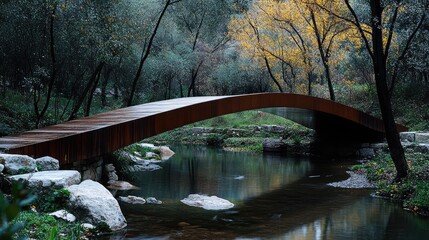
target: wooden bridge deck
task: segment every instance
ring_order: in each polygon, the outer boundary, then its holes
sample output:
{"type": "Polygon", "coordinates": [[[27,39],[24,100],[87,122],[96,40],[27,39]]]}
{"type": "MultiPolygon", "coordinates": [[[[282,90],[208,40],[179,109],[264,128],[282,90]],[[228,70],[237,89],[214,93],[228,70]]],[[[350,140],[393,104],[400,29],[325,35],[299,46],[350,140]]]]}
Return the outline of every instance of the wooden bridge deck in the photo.
{"type": "MultiPolygon", "coordinates": [[[[355,138],[359,136],[368,137],[382,134],[384,130],[382,121],[350,107],[324,99],[302,95],[273,93],[265,93],[261,94],[255,94],[231,96],[197,97],[175,99],[144,104],[116,110],[88,117],[22,133],[17,135],[0,138],[0,149],[5,152],[17,154],[24,154],[35,157],[50,156],[59,159],[62,165],[67,165],[77,161],[87,160],[108,153],[144,139],[181,126],[202,120],[226,114],[247,110],[278,107],[305,109],[314,115],[315,129],[326,136],[341,134],[355,138]]],[[[405,127],[398,125],[398,131],[406,131],[405,127]]]]}

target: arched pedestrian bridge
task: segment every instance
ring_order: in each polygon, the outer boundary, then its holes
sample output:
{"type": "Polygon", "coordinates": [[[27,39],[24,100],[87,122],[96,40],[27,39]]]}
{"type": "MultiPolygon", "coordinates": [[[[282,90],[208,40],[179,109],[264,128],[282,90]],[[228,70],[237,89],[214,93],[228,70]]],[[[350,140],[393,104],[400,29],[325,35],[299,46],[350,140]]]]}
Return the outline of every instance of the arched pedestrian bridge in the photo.
{"type": "MultiPolygon", "coordinates": [[[[17,135],[0,138],[0,149],[8,153],[23,154],[35,157],[50,156],[59,159],[62,165],[66,165],[100,156],[144,139],[184,125],[226,114],[255,109],[265,109],[270,112],[284,116],[314,129],[320,138],[369,142],[383,137],[384,129],[382,121],[355,109],[329,100],[303,95],[276,93],[263,93],[261,94],[254,94],[231,96],[197,97],[183,98],[149,103],[116,110],[88,117],[22,133],[17,135]]],[[[407,130],[405,126],[397,125],[399,131],[407,130]]]]}

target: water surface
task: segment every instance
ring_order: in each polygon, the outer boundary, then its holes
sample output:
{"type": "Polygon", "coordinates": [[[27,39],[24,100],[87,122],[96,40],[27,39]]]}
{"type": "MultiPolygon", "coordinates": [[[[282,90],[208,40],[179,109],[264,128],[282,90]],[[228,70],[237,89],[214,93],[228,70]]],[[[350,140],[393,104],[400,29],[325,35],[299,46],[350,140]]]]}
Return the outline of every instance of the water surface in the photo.
{"type": "Polygon", "coordinates": [[[172,159],[161,164],[164,169],[153,172],[144,172],[136,174],[131,180],[142,189],[117,193],[121,195],[133,195],[143,197],[155,197],[163,201],[163,205],[147,205],[137,206],[124,204],[120,205],[128,222],[127,232],[111,238],[118,239],[366,239],[427,239],[429,232],[429,221],[402,210],[399,205],[380,199],[370,197],[371,190],[353,190],[328,187],[326,183],[345,179],[349,176],[345,172],[352,162],[344,160],[339,161],[275,155],[228,152],[222,150],[197,146],[178,145],[172,147],[176,154],[172,159]],[[192,193],[212,195],[227,199],[235,204],[235,208],[219,211],[210,211],[185,205],[179,201],[192,193]]]}

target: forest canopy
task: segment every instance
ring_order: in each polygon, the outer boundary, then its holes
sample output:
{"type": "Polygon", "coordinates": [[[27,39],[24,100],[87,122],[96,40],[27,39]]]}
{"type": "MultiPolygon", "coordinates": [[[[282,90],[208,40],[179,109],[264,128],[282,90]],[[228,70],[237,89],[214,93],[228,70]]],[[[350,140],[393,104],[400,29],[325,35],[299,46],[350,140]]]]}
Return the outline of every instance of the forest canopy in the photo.
{"type": "MultiPolygon", "coordinates": [[[[0,8],[0,135],[6,135],[130,105],[171,98],[210,95],[224,95],[263,92],[281,92],[307,94],[341,102],[377,116],[381,116],[372,60],[377,51],[372,44],[374,37],[371,1],[363,0],[161,0],[15,0],[1,0],[0,8]]],[[[381,0],[382,9],[378,27],[382,35],[388,92],[396,119],[416,130],[429,129],[429,47],[428,0],[381,0]]]]}

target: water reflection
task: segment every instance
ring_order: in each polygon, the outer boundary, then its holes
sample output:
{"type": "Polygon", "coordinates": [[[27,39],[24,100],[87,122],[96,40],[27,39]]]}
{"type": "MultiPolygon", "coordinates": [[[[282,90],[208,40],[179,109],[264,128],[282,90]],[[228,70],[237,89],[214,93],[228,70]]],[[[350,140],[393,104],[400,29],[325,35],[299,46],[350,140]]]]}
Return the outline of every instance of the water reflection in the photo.
{"type": "Polygon", "coordinates": [[[292,240],[299,239],[312,239],[316,240],[329,239],[424,239],[429,232],[429,222],[425,219],[418,217],[406,212],[397,205],[382,200],[366,197],[358,201],[334,212],[329,215],[298,227],[284,234],[279,235],[270,239],[288,239],[292,240]]]}
{"type": "Polygon", "coordinates": [[[333,188],[326,185],[327,182],[340,180],[347,177],[344,171],[348,168],[340,163],[321,162],[307,159],[287,158],[278,155],[266,156],[238,153],[225,152],[221,150],[192,146],[173,146],[178,155],[163,165],[162,171],[138,174],[135,179],[142,190],[121,193],[124,195],[153,196],[165,202],[160,206],[148,205],[137,206],[122,204],[122,208],[128,222],[127,232],[103,239],[366,239],[425,239],[429,233],[429,220],[414,216],[402,210],[400,206],[381,199],[370,198],[368,190],[354,190],[333,188]],[[198,193],[211,194],[231,200],[237,204],[235,208],[225,211],[209,211],[184,205],[179,201],[190,193],[198,193]],[[234,179],[238,176],[245,176],[240,180],[234,179]],[[321,176],[316,178],[309,178],[313,175],[321,176]]]}
{"type": "Polygon", "coordinates": [[[184,146],[179,149],[172,147],[178,152],[171,160],[162,164],[163,169],[158,171],[139,174],[136,177],[136,183],[142,190],[134,193],[144,196],[154,196],[164,201],[181,199],[192,193],[196,193],[214,195],[231,200],[242,200],[259,195],[265,192],[280,188],[282,186],[297,180],[306,175],[312,169],[308,158],[303,158],[299,159],[287,157],[279,155],[266,155],[264,156],[246,153],[241,153],[227,152],[220,149],[216,149],[199,146],[184,146]]]}

